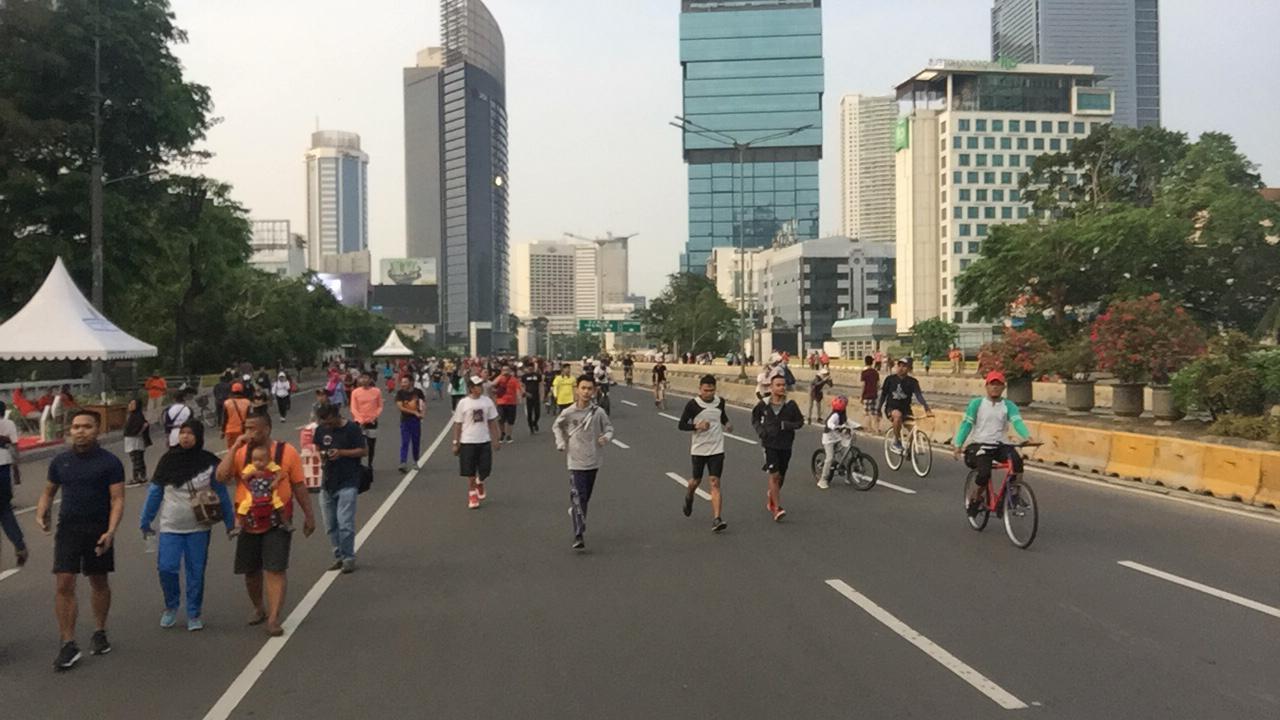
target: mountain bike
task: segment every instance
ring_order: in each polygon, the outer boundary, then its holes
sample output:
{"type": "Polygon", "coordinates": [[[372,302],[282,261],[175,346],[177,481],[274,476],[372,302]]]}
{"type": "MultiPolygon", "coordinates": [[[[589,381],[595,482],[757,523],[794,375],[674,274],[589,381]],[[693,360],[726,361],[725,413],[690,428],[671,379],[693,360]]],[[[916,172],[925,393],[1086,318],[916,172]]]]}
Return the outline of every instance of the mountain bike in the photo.
{"type": "MultiPolygon", "coordinates": [[[[990,491],[991,483],[980,491],[982,504],[976,515],[969,516],[967,501],[971,489],[976,482],[977,470],[971,470],[966,477],[963,496],[966,515],[970,527],[976,531],[983,531],[992,513],[1004,522],[1006,532],[1012,544],[1022,549],[1028,548],[1035,539],[1038,529],[1038,508],[1033,491],[1022,477],[1014,474],[1010,462],[1003,461],[992,464],[993,478],[996,470],[1006,470],[1005,475],[998,489],[993,495],[990,491]]],[[[1039,447],[1044,443],[1022,443],[1015,445],[1001,443],[1002,446],[1018,448],[1039,447]]]]}
{"type": "Polygon", "coordinates": [[[919,428],[914,418],[904,418],[901,435],[902,450],[895,448],[896,442],[893,427],[888,428],[884,436],[884,456],[889,467],[895,471],[901,468],[905,457],[910,457],[912,468],[917,477],[924,478],[929,474],[932,464],[932,450],[930,437],[925,431],[919,428]]]}
{"type": "Polygon", "coordinates": [[[604,411],[606,415],[611,415],[611,406],[609,394],[610,383],[606,382],[597,387],[596,401],[599,407],[604,411]]]}
{"type": "Polygon", "coordinates": [[[216,411],[210,404],[211,395],[196,395],[197,411],[193,414],[208,428],[215,428],[218,424],[216,411]]]}
{"type": "MultiPolygon", "coordinates": [[[[847,446],[842,444],[836,446],[832,467],[832,479],[843,477],[845,484],[861,491],[871,490],[878,481],[879,470],[878,465],[872,456],[861,450],[851,441],[847,446]]],[[[825,448],[820,448],[812,454],[811,465],[815,480],[820,479],[826,460],[825,448]]],[[[845,429],[844,434],[852,436],[852,432],[845,429]]]]}

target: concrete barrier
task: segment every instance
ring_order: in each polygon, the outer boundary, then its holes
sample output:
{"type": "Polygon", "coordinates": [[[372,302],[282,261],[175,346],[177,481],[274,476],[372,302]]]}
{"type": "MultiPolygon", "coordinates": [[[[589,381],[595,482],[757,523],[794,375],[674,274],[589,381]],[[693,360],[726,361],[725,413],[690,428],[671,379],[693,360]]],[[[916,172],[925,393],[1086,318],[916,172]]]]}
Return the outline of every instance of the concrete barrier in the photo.
{"type": "Polygon", "coordinates": [[[1162,485],[1194,492],[1204,492],[1209,470],[1206,466],[1206,453],[1208,446],[1197,442],[1171,439],[1162,439],[1157,445],[1151,470],[1147,479],[1162,485]]]}
{"type": "Polygon", "coordinates": [[[1200,491],[1217,497],[1235,499],[1247,503],[1255,503],[1262,479],[1262,467],[1264,458],[1269,455],[1280,459],[1280,454],[1250,452],[1228,447],[1208,445],[1202,445],[1203,451],[1202,481],[1200,491]]]}
{"type": "Polygon", "coordinates": [[[1156,438],[1128,433],[1113,433],[1110,452],[1106,469],[1106,473],[1119,477],[1139,480],[1149,478],[1155,461],[1156,447],[1156,438]]]}
{"type": "Polygon", "coordinates": [[[1260,476],[1256,494],[1251,502],[1256,505],[1263,505],[1275,508],[1280,508],[1280,453],[1263,453],[1260,459],[1260,476]]]}

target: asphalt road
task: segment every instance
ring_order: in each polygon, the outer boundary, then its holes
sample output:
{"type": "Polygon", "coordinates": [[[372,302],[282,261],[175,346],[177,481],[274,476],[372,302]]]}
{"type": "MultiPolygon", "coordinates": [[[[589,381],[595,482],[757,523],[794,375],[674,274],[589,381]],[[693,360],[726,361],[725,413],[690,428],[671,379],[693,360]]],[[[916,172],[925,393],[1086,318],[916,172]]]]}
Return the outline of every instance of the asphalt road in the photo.
{"type": "MultiPolygon", "coordinates": [[[[913,494],[881,486],[864,494],[840,485],[820,491],[805,467],[819,440],[816,430],[801,432],[783,498],[789,516],[775,524],[766,513],[759,446],[728,439],[723,535],[711,533],[709,502],[699,499],[689,520],[679,512],[684,490],[667,473],[688,474],[688,440],[642,391],[618,388],[613,399],[618,445],[611,447],[590,507],[586,552],[571,551],[566,470],[550,439],[550,418],[538,437],[519,426],[515,442],[498,452],[488,500],[480,510],[467,510],[465,486],[446,440],[408,478],[395,471],[392,413],[384,417],[375,488],[360,498],[360,567],[352,576],[325,572],[329,549],[322,533],[294,544],[286,637],[268,642],[259,628],[244,627],[249,608],[240,581],[230,573],[231,545],[216,536],[208,575],[204,633],[159,629],[160,590],[135,528],[141,494],[130,490],[113,583],[112,655],[86,658],[71,673],[56,675],[49,667],[57,650],[47,538],[23,515],[34,553],[29,568],[0,580],[0,713],[6,718],[553,718],[828,718],[1272,718],[1280,716],[1280,588],[1278,515],[1238,514],[1037,471],[1028,474],[1042,509],[1040,535],[1030,550],[1014,549],[995,520],[981,535],[967,528],[960,505],[963,466],[938,453],[928,479],[882,467],[881,478],[913,494]]],[[[442,434],[445,403],[431,404],[423,449],[442,434]]],[[[746,410],[733,409],[737,436],[753,438],[746,410]]],[[[92,630],[83,587],[81,644],[92,630]]],[[[677,416],[684,398],[671,398],[667,412],[677,416]]],[[[33,466],[23,493],[38,490],[33,466]]],[[[878,454],[878,443],[863,437],[861,445],[878,454]]]]}

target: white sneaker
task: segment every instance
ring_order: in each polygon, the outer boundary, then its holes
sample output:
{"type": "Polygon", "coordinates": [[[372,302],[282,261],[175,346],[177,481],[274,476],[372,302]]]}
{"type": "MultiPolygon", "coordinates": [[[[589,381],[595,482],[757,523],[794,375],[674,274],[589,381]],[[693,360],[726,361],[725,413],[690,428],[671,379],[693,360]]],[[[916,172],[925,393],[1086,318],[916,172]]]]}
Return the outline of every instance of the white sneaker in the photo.
{"type": "Polygon", "coordinates": [[[824,478],[817,482],[817,488],[824,490],[829,489],[829,485],[828,481],[824,478]]]}

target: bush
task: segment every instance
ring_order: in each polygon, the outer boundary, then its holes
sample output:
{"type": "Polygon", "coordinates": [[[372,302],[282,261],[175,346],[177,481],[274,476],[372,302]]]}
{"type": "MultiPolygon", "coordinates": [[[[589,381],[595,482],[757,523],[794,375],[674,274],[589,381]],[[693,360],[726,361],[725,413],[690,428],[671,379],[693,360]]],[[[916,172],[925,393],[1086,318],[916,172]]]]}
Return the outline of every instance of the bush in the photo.
{"type": "Polygon", "coordinates": [[[1114,302],[1092,325],[1090,339],[1100,370],[1113,373],[1120,382],[1133,383],[1149,379],[1154,384],[1168,383],[1172,374],[1183,367],[1204,350],[1204,334],[1182,307],[1164,302],[1157,293],[1139,299],[1114,302]]]}
{"type": "Polygon", "coordinates": [[[1050,350],[1048,343],[1034,330],[1009,330],[1001,338],[983,346],[978,355],[980,376],[993,371],[1002,371],[1008,379],[1032,377],[1036,375],[1050,350]]]}
{"type": "Polygon", "coordinates": [[[1096,370],[1097,361],[1088,338],[1081,336],[1068,341],[1046,356],[1041,364],[1041,369],[1048,373],[1056,374],[1064,380],[1089,380],[1091,375],[1096,370]]]}
{"type": "Polygon", "coordinates": [[[1209,433],[1215,435],[1240,438],[1249,440],[1264,441],[1280,444],[1280,418],[1274,417],[1239,417],[1229,416],[1221,419],[1210,426],[1209,433]]]}
{"type": "Polygon", "coordinates": [[[1270,405],[1280,404],[1280,349],[1271,348],[1249,353],[1246,360],[1251,368],[1259,374],[1260,380],[1266,403],[1270,405]]]}
{"type": "Polygon", "coordinates": [[[1208,379],[1206,390],[1214,402],[1220,402],[1223,410],[1234,415],[1255,416],[1261,415],[1264,411],[1265,399],[1259,374],[1251,368],[1238,366],[1208,379]]]}

